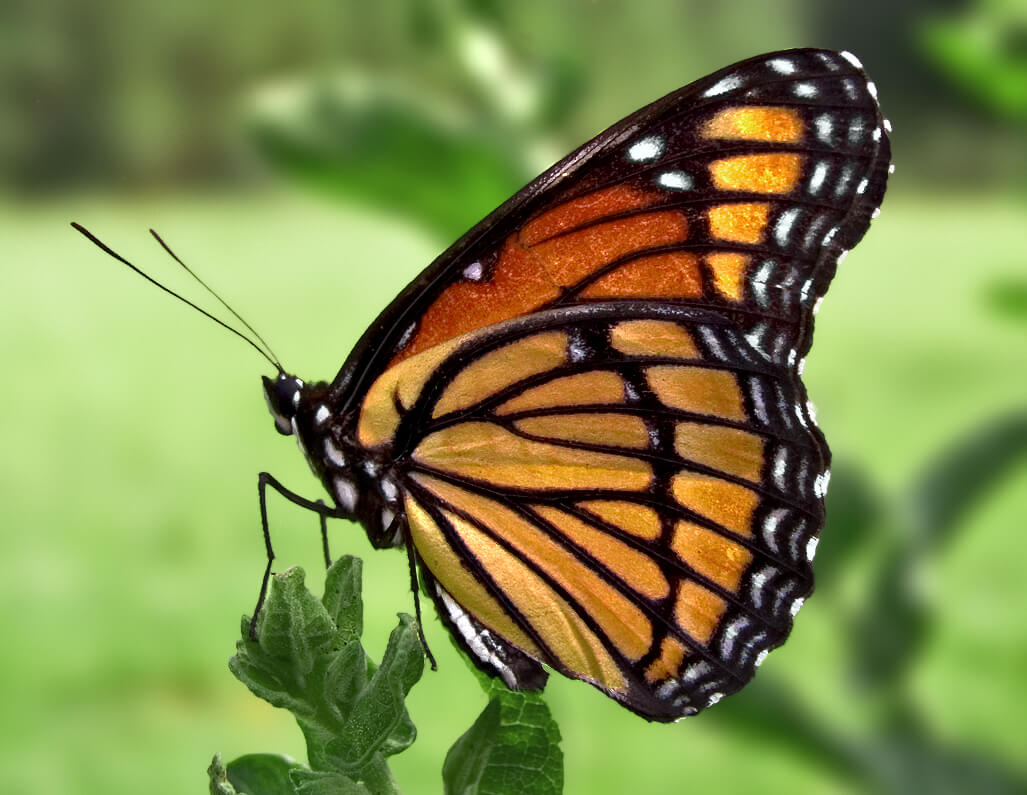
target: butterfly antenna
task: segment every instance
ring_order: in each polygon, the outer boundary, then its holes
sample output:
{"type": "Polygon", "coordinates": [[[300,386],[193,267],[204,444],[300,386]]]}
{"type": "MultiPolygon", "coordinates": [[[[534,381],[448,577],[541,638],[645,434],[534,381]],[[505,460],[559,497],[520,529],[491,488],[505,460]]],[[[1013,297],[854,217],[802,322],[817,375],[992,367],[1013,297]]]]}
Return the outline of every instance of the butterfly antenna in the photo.
{"type": "Polygon", "coordinates": [[[174,252],[156,231],[151,228],[150,233],[171,257],[233,316],[261,343],[270,355],[271,359],[275,361],[277,366],[280,371],[282,367],[277,363],[278,358],[264,338],[237,312],[215,291],[174,253],[174,252]]]}
{"type": "Polygon", "coordinates": [[[263,349],[255,342],[240,331],[221,320],[155,279],[114,251],[81,225],[72,221],[71,226],[107,254],[122,263],[152,284],[187,305],[245,341],[261,354],[278,372],[283,372],[283,368],[270,352],[263,349]]]}

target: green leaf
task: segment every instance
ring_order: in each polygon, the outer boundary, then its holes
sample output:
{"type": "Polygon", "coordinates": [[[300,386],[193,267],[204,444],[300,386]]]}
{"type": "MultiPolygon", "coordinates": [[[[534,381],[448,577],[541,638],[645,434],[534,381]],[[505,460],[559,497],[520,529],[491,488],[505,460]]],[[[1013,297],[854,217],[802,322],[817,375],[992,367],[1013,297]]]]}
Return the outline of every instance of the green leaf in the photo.
{"type": "Polygon", "coordinates": [[[227,772],[223,763],[220,753],[216,753],[207,771],[210,781],[209,789],[210,795],[238,795],[237,791],[228,780],[227,772]]]}
{"type": "Polygon", "coordinates": [[[370,681],[352,701],[352,706],[342,730],[327,744],[326,749],[336,769],[344,771],[360,768],[367,764],[374,753],[395,753],[408,747],[416,735],[403,704],[406,695],[422,674],[424,658],[413,620],[410,616],[400,615],[400,625],[393,631],[381,665],[374,673],[370,681]],[[403,739],[410,739],[403,745],[403,739]]]}
{"type": "Polygon", "coordinates": [[[897,685],[922,650],[930,631],[933,612],[921,584],[924,580],[924,568],[955,536],[967,514],[988,495],[1027,453],[1027,412],[1017,411],[988,422],[953,444],[928,464],[905,492],[890,536],[894,540],[870,590],[871,596],[855,629],[854,640],[861,652],[857,658],[863,683],[876,687],[892,687],[897,685]]]}
{"type": "Polygon", "coordinates": [[[363,630],[363,612],[361,591],[362,573],[362,560],[352,556],[344,556],[331,566],[326,576],[323,604],[336,626],[339,636],[348,642],[361,639],[363,630]]]}
{"type": "Polygon", "coordinates": [[[563,789],[563,761],[559,730],[544,701],[541,692],[509,690],[500,682],[474,670],[490,699],[488,704],[468,731],[457,740],[448,753],[442,770],[446,795],[502,795],[527,792],[540,795],[558,795],[563,789]]]}
{"type": "Polygon", "coordinates": [[[914,543],[933,551],[948,541],[965,515],[988,494],[1019,461],[1027,458],[1027,411],[1019,410],[997,418],[973,430],[934,459],[914,481],[904,505],[905,518],[912,527],[914,543]]]}
{"type": "Polygon", "coordinates": [[[441,96],[433,86],[412,87],[374,75],[349,71],[336,80],[294,84],[289,92],[279,89],[271,106],[255,110],[251,127],[257,144],[272,162],[293,177],[317,189],[405,215],[448,241],[456,238],[528,180],[532,171],[517,156],[519,140],[482,116],[479,110],[462,105],[459,97],[441,96]]]}
{"type": "Polygon", "coordinates": [[[324,599],[318,600],[305,588],[303,571],[295,568],[274,576],[257,628],[256,642],[248,637],[249,620],[244,617],[236,655],[229,661],[232,672],[258,696],[292,712],[305,737],[311,770],[290,770],[291,781],[304,792],[360,792],[355,783],[364,782],[371,793],[398,792],[384,759],[410,746],[417,734],[403,701],[423,672],[424,656],[414,621],[402,614],[379,666],[369,660],[359,641],[362,619],[360,560],[344,556],[331,567],[326,578],[324,599]]]}
{"type": "Polygon", "coordinates": [[[364,784],[340,774],[301,769],[294,771],[291,775],[293,790],[297,795],[371,795],[371,790],[364,784]]]}
{"type": "Polygon", "coordinates": [[[247,795],[292,795],[294,790],[290,780],[290,772],[302,768],[299,763],[284,755],[270,754],[250,754],[239,757],[228,764],[227,769],[228,779],[237,792],[247,795]]]}

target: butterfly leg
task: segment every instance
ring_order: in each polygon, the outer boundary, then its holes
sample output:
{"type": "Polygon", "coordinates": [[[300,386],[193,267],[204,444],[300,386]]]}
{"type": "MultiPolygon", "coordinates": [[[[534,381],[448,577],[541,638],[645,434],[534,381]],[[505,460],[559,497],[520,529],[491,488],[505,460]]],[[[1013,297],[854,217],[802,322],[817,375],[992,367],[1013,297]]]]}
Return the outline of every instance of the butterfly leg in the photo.
{"type": "MultiPolygon", "coordinates": [[[[413,544],[408,528],[404,527],[404,538],[411,581],[411,587],[415,604],[415,613],[418,635],[424,651],[433,671],[437,671],[437,663],[430,649],[423,631],[423,626],[419,595],[419,586],[417,574],[417,567],[413,544]]],[[[394,523],[400,521],[398,515],[393,521],[394,523]]],[[[395,531],[390,526],[390,532],[395,531]]]]}
{"type": "Polygon", "coordinates": [[[317,513],[321,522],[323,548],[327,566],[331,563],[328,550],[326,521],[329,516],[335,517],[339,515],[335,510],[326,506],[322,500],[310,501],[285,487],[275,478],[266,471],[258,474],[258,491],[261,525],[267,556],[267,562],[263,575],[257,602],[251,619],[249,633],[251,640],[257,640],[256,624],[265,600],[273,561],[275,557],[271,540],[266,504],[266,490],[269,485],[282,496],[292,503],[317,513]]]}
{"type": "Polygon", "coordinates": [[[320,521],[322,545],[326,569],[330,568],[332,564],[327,533],[327,517],[325,511],[329,510],[320,498],[316,502],[323,510],[318,511],[320,521]]]}

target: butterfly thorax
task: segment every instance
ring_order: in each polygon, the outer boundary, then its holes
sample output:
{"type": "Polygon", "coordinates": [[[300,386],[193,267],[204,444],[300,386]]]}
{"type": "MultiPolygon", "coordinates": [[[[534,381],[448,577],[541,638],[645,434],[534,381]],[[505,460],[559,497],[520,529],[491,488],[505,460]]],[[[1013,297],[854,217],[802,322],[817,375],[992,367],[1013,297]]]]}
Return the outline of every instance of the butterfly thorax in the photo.
{"type": "Polygon", "coordinates": [[[365,528],[373,546],[381,549],[401,544],[401,534],[395,520],[400,511],[399,494],[390,466],[391,459],[387,450],[379,451],[368,450],[356,442],[350,429],[353,425],[334,410],[330,395],[330,385],[325,382],[307,383],[292,375],[281,373],[275,380],[263,378],[265,399],[279,432],[285,435],[294,435],[308,465],[334,499],[340,515],[359,521],[365,528]]]}

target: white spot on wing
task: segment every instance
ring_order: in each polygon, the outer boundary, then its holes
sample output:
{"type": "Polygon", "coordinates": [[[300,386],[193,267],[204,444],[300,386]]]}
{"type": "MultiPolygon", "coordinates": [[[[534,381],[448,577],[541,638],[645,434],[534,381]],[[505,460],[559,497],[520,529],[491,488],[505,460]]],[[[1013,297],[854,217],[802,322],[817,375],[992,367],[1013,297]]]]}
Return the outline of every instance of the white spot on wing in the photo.
{"type": "Polygon", "coordinates": [[[751,289],[755,297],[757,302],[762,308],[766,308],[769,304],[769,297],[767,293],[767,283],[776,265],[775,261],[769,259],[763,261],[760,267],[755,275],[751,284],[751,289]]]}
{"type": "Polygon", "coordinates": [[[465,267],[462,273],[463,277],[468,280],[474,282],[480,282],[484,275],[484,269],[482,263],[479,261],[475,261],[465,267]]]}
{"type": "Polygon", "coordinates": [[[786,75],[794,73],[796,69],[794,62],[785,58],[776,58],[768,61],[768,66],[774,71],[779,74],[786,75]]]}
{"type": "Polygon", "coordinates": [[[357,488],[353,482],[346,478],[337,475],[333,482],[337,502],[340,508],[348,513],[352,513],[356,507],[358,494],[357,488]]]}
{"type": "Polygon", "coordinates": [[[867,188],[869,183],[868,179],[864,177],[857,186],[856,191],[857,194],[861,195],[865,192],[867,188]]]}
{"type": "Polygon", "coordinates": [[[826,179],[829,169],[829,162],[821,160],[817,162],[810,177],[809,192],[813,195],[818,194],[822,187],[826,179]]]}
{"type": "Polygon", "coordinates": [[[777,508],[768,514],[763,523],[764,537],[765,542],[770,550],[776,554],[780,551],[777,540],[776,534],[781,522],[787,515],[787,510],[782,508],[777,508]]]}
{"type": "Polygon", "coordinates": [[[848,136],[849,143],[855,145],[859,143],[863,136],[865,128],[864,120],[860,117],[853,118],[849,125],[848,136]]]}
{"type": "Polygon", "coordinates": [[[883,125],[884,129],[887,133],[891,133],[893,129],[892,124],[889,119],[885,118],[883,121],[883,125]]]}
{"type": "Polygon", "coordinates": [[[787,463],[787,448],[781,446],[776,453],[773,468],[773,478],[775,483],[782,491],[786,489],[787,485],[785,478],[787,463]]]}
{"type": "Polygon", "coordinates": [[[806,552],[807,561],[812,562],[814,559],[818,543],[818,537],[811,537],[807,543],[806,552]]]}
{"type": "Polygon", "coordinates": [[[816,117],[814,124],[817,138],[822,142],[830,144],[832,140],[833,133],[834,121],[830,114],[825,113],[816,117]]]}
{"type": "Polygon", "coordinates": [[[800,210],[793,207],[781,213],[775,224],[774,231],[774,236],[776,241],[780,246],[784,247],[788,245],[791,230],[799,214],[800,210]]]}
{"type": "Polygon", "coordinates": [[[804,603],[805,599],[800,597],[793,602],[789,609],[790,615],[794,618],[802,607],[804,603]]]}
{"type": "Polygon", "coordinates": [[[818,93],[818,88],[812,83],[806,82],[796,83],[793,89],[794,94],[798,97],[803,98],[815,98],[818,93]]]}
{"type": "Polygon", "coordinates": [[[684,171],[676,170],[665,172],[660,174],[657,181],[662,187],[673,190],[688,190],[692,188],[694,183],[693,178],[684,171]]]}
{"type": "Polygon", "coordinates": [[[706,344],[710,349],[713,355],[720,360],[728,360],[729,358],[712,330],[705,325],[700,328],[700,334],[706,344]]]}
{"type": "Polygon", "coordinates": [[[754,663],[754,666],[757,668],[761,666],[767,657],[769,653],[768,649],[763,649],[758,653],[754,663]]]}
{"type": "Polygon", "coordinates": [[[861,61],[852,53],[848,51],[841,51],[839,54],[852,65],[859,69],[863,68],[861,61]]]}
{"type": "Polygon", "coordinates": [[[867,81],[866,87],[868,92],[873,99],[877,100],[878,94],[876,86],[873,81],[867,81]]]}
{"type": "Polygon", "coordinates": [[[751,387],[750,391],[755,411],[758,419],[765,424],[769,424],[769,418],[767,413],[763,390],[762,382],[756,378],[751,381],[751,387]]]}
{"type": "Polygon", "coordinates": [[[335,466],[341,468],[346,467],[346,461],[342,452],[329,437],[324,439],[324,449],[327,459],[335,466]]]}
{"type": "Polygon", "coordinates": [[[628,159],[637,162],[644,162],[654,160],[660,157],[663,153],[665,148],[665,144],[662,138],[658,136],[647,136],[630,145],[627,154],[628,159]]]}
{"type": "Polygon", "coordinates": [[[808,300],[812,286],[812,279],[807,279],[803,284],[800,289],[800,302],[804,303],[808,300]]]}
{"type": "Polygon", "coordinates": [[[740,75],[730,75],[723,78],[704,92],[703,96],[708,97],[717,96],[728,92],[738,88],[743,84],[740,75]]]}

